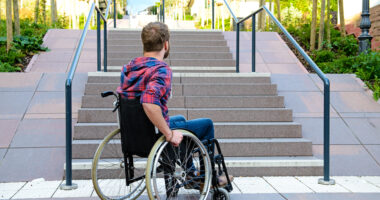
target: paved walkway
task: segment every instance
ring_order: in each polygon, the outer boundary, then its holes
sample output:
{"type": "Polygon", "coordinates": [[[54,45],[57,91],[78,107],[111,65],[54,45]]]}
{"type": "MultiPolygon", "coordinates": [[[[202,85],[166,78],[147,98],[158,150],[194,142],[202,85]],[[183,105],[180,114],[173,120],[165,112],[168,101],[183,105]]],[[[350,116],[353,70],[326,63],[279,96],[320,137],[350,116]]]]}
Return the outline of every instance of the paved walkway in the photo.
{"type": "MultiPolygon", "coordinates": [[[[63,176],[63,163],[65,162],[64,83],[81,31],[77,30],[50,30],[45,38],[44,44],[48,46],[51,51],[40,54],[32,63],[28,73],[0,73],[0,139],[0,182],[21,182],[12,196],[19,190],[27,189],[25,181],[30,181],[41,177],[49,181],[61,181],[63,176]]],[[[363,87],[362,83],[352,75],[329,75],[332,85],[331,92],[331,174],[335,176],[380,176],[380,105],[374,101],[363,87]]],[[[313,154],[322,159],[323,151],[322,111],[323,107],[322,83],[316,75],[307,73],[281,39],[275,33],[267,33],[262,41],[258,41],[257,72],[272,72],[272,81],[278,85],[279,94],[285,96],[286,107],[294,110],[294,120],[302,124],[303,136],[313,142],[313,154]]],[[[80,106],[85,84],[87,80],[87,72],[96,70],[96,37],[94,31],[89,31],[74,81],[73,97],[74,123],[76,119],[76,111],[80,106]]],[[[378,195],[369,193],[359,195],[350,193],[330,194],[309,193],[301,194],[288,194],[292,192],[275,190],[276,192],[268,194],[234,194],[233,199],[370,199],[380,199],[378,195]]],[[[241,71],[248,72],[250,67],[250,50],[249,33],[242,33],[241,42],[241,71]]],[[[232,51],[234,52],[233,41],[235,33],[231,32],[224,32],[232,51]]],[[[243,179],[237,179],[238,188],[255,184],[253,180],[248,184],[242,183],[240,187],[238,181],[243,179]]],[[[5,191],[3,183],[0,187],[0,195],[5,191]]],[[[317,192],[315,188],[309,187],[313,191],[317,192]]],[[[346,186],[348,191],[355,192],[346,186]]],[[[301,181],[292,177],[293,181],[301,181]]],[[[54,196],[56,192],[49,197],[54,196]]]]}
{"type": "MultiPolygon", "coordinates": [[[[332,186],[324,186],[317,183],[318,177],[250,177],[236,178],[233,183],[234,190],[231,193],[232,199],[277,199],[281,200],[290,199],[328,199],[332,199],[336,200],[341,199],[380,199],[380,177],[367,176],[367,177],[351,177],[333,177],[338,183],[332,186]]],[[[16,199],[39,198],[83,198],[98,197],[93,188],[91,180],[74,180],[73,182],[78,184],[78,190],[65,191],[58,189],[62,181],[45,181],[42,179],[38,179],[28,182],[0,183],[0,199],[16,199]]],[[[145,191],[140,199],[148,199],[145,191]]]]}

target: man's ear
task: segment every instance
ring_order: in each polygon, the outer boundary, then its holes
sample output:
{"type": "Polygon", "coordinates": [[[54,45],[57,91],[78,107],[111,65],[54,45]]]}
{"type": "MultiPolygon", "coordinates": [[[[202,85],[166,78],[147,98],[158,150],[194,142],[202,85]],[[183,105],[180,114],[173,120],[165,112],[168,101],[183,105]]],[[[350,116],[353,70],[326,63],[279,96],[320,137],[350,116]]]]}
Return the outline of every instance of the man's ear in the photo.
{"type": "Polygon", "coordinates": [[[166,52],[169,48],[169,41],[166,41],[164,45],[164,48],[166,52]]]}

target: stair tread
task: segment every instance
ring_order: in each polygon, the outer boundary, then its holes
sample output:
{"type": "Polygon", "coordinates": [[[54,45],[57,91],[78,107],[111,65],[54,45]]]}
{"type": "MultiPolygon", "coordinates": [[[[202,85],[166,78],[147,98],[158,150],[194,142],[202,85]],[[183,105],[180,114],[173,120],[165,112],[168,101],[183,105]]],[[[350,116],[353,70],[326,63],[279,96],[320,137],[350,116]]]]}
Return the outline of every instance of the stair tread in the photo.
{"type": "MultiPolygon", "coordinates": [[[[268,143],[291,142],[311,142],[310,140],[303,138],[243,138],[245,139],[237,138],[231,138],[227,139],[219,139],[217,140],[221,143],[264,143],[262,142],[268,143]]],[[[102,140],[73,140],[73,145],[76,144],[97,144],[101,143],[102,140]]],[[[111,140],[110,142],[120,143],[120,140],[116,139],[117,140],[111,140]]]]}

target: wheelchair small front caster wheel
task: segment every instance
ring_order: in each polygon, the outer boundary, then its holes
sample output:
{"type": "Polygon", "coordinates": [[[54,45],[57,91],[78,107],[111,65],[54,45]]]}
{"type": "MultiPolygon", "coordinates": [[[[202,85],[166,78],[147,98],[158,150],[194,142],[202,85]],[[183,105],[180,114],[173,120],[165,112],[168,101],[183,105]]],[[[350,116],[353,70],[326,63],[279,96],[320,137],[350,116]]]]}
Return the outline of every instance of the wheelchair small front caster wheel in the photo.
{"type": "Polygon", "coordinates": [[[230,200],[230,196],[228,192],[228,191],[223,188],[218,188],[217,190],[213,192],[212,197],[213,200],[230,200]]]}

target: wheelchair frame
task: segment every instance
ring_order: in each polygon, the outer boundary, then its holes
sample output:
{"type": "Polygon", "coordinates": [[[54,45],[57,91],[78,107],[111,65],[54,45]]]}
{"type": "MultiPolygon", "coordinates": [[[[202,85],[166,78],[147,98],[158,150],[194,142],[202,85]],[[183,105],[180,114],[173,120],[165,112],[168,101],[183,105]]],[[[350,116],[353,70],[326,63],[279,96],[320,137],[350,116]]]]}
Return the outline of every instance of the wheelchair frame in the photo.
{"type": "MultiPolygon", "coordinates": [[[[218,177],[224,173],[227,179],[227,184],[223,187],[227,192],[231,192],[233,189],[228,173],[227,169],[221,149],[219,143],[217,139],[213,139],[209,140],[201,141],[204,146],[208,154],[208,158],[210,159],[211,167],[211,182],[213,195],[217,194],[222,193],[218,184],[218,177]],[[217,155],[215,151],[216,146],[217,155]],[[216,169],[216,164],[218,166],[216,169]]],[[[124,164],[125,182],[126,186],[130,186],[129,185],[146,178],[145,174],[141,176],[135,178],[135,174],[134,159],[132,154],[127,153],[123,153],[124,158],[124,164]]],[[[96,185],[96,181],[94,175],[97,176],[97,167],[96,165],[100,156],[98,151],[103,151],[104,146],[103,142],[99,146],[94,156],[94,159],[92,167],[92,177],[95,189],[99,197],[103,199],[110,199],[108,198],[103,198],[98,185],[96,185]]],[[[110,91],[105,92],[101,93],[102,98],[113,95],[118,99],[114,102],[114,107],[113,112],[120,109],[120,105],[119,98],[114,92],[110,91]]],[[[110,140],[111,134],[115,134],[112,137],[118,134],[121,134],[119,112],[117,112],[117,117],[118,121],[119,129],[115,130],[105,137],[104,142],[106,139],[110,140]],[[116,130],[119,133],[115,133],[116,130]]],[[[161,136],[160,140],[157,140],[155,145],[162,140],[165,136],[161,136]]],[[[183,129],[176,129],[187,131],[193,134],[191,131],[183,129]]],[[[227,196],[226,199],[230,199],[227,196]]],[[[143,189],[139,195],[136,198],[141,194],[143,189]]],[[[152,146],[151,153],[153,149],[152,146]]]]}

